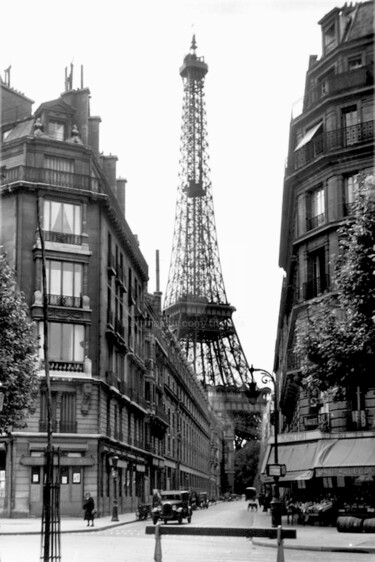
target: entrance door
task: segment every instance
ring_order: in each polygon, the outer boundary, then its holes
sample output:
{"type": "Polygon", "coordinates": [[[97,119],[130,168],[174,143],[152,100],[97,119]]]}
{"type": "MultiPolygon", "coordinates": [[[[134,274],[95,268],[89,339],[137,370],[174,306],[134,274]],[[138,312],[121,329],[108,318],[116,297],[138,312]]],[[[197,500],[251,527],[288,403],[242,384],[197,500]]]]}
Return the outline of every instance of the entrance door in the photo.
{"type": "Polygon", "coordinates": [[[62,466],[60,474],[60,511],[62,516],[79,516],[83,515],[82,508],[83,489],[82,482],[83,480],[82,467],[62,466]]]}

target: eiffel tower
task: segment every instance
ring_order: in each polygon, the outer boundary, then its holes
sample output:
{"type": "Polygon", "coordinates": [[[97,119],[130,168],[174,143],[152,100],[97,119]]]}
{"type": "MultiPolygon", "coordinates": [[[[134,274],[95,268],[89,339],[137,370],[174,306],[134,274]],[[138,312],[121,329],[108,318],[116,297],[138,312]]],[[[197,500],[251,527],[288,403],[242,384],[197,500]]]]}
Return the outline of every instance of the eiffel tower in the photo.
{"type": "Polygon", "coordinates": [[[260,397],[256,406],[249,404],[244,391],[255,385],[232,318],[235,309],[228,301],[226,294],[219,256],[209,164],[204,84],[208,68],[203,57],[198,57],[196,40],[194,35],[189,53],[185,57],[180,72],[184,89],[179,180],[172,253],[164,305],[164,311],[169,324],[208,395],[214,409],[227,420],[231,420],[228,442],[237,438],[237,443],[253,437],[265,401],[260,397]]]}

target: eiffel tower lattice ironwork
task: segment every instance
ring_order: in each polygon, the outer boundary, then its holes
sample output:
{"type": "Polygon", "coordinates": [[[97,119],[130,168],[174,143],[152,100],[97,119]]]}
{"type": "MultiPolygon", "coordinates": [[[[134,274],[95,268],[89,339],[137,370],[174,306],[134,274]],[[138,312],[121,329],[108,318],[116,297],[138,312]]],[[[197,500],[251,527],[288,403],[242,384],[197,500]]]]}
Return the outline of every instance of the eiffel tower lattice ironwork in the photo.
{"type": "Polygon", "coordinates": [[[193,35],[190,53],[185,56],[180,72],[184,91],[179,180],[172,254],[164,305],[168,322],[204,387],[219,387],[233,391],[247,388],[251,382],[249,367],[233,322],[232,315],[235,309],[227,300],[219,255],[211,183],[209,177],[208,151],[204,83],[208,67],[203,58],[196,55],[197,44],[193,35]]]}

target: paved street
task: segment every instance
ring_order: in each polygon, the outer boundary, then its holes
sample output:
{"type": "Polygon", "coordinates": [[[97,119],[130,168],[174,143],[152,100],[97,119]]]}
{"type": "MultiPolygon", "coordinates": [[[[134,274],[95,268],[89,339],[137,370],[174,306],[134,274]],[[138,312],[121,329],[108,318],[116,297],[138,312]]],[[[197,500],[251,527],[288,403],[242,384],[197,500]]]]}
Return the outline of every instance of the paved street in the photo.
{"type": "MultiPolygon", "coordinates": [[[[153,524],[148,520],[114,527],[94,532],[85,532],[84,522],[82,520],[82,532],[66,533],[61,534],[62,552],[62,562],[109,562],[154,562],[155,539],[153,535],[145,535],[145,527],[153,524]]],[[[212,537],[192,537],[162,536],[162,562],[210,562],[276,562],[277,552],[274,546],[266,546],[244,538],[212,537]]],[[[239,527],[260,526],[260,521],[266,521],[267,515],[250,513],[246,509],[246,501],[219,504],[208,509],[194,512],[192,525],[197,526],[239,527]]],[[[40,554],[40,535],[0,535],[0,562],[38,562],[40,554]]],[[[375,554],[336,552],[323,552],[307,550],[292,550],[285,547],[284,552],[285,562],[375,562],[375,554]]],[[[310,528],[304,531],[311,534],[311,543],[319,544],[319,534],[331,533],[335,538],[334,529],[310,528]]],[[[338,540],[344,544],[347,538],[338,533],[338,540]]],[[[361,539],[364,544],[370,537],[362,534],[361,539]]]]}

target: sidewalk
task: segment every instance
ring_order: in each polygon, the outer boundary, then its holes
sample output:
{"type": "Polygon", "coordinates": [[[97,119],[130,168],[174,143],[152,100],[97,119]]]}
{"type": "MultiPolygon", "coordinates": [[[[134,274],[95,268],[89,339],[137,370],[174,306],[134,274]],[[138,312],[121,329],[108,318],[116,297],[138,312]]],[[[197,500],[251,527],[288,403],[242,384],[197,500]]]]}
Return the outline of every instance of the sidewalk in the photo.
{"type": "MultiPolygon", "coordinates": [[[[287,539],[283,541],[284,549],[289,549],[340,552],[365,553],[375,553],[375,534],[357,533],[339,533],[335,527],[303,526],[298,524],[286,525],[286,518],[283,517],[283,526],[296,529],[297,533],[297,539],[287,539]]],[[[136,522],[135,513],[119,514],[119,522],[112,522],[111,516],[101,517],[95,520],[95,527],[88,527],[83,518],[64,517],[61,521],[61,533],[70,533],[95,532],[136,522]]],[[[12,535],[41,534],[41,518],[5,519],[0,518],[0,535],[12,535]]],[[[271,515],[259,510],[255,515],[254,527],[271,527],[271,515]]],[[[276,539],[256,539],[252,542],[257,545],[277,548],[276,539]]],[[[151,526],[153,522],[149,519],[143,523],[151,526]]]]}
{"type": "MultiPolygon", "coordinates": [[[[303,525],[299,524],[287,525],[285,516],[282,523],[285,528],[291,528],[296,529],[297,535],[297,539],[284,539],[283,543],[284,549],[290,549],[337,552],[370,553],[375,553],[375,534],[363,533],[342,533],[337,531],[336,527],[327,527],[312,525],[303,525]]],[[[260,510],[256,513],[254,521],[254,527],[271,527],[271,515],[260,510]]],[[[253,539],[253,543],[262,546],[272,546],[276,548],[276,540],[272,539],[258,539],[253,539]]]]}
{"type": "MultiPolygon", "coordinates": [[[[136,520],[135,513],[119,514],[117,522],[113,522],[111,516],[102,517],[95,519],[94,527],[88,527],[86,521],[83,520],[83,517],[78,518],[72,517],[61,517],[61,533],[68,533],[95,532],[135,522],[136,520]]],[[[15,518],[7,519],[0,518],[0,535],[41,534],[41,517],[36,518],[15,518]]],[[[151,519],[149,519],[149,524],[152,524],[151,519]]]]}

